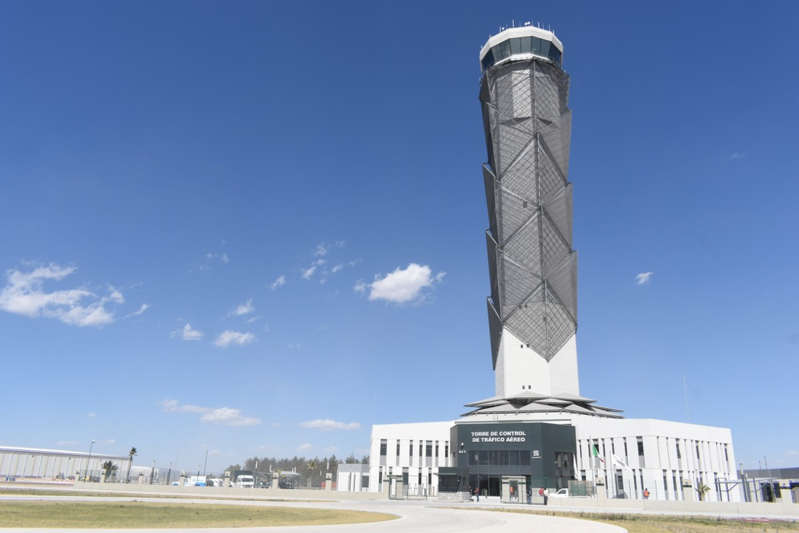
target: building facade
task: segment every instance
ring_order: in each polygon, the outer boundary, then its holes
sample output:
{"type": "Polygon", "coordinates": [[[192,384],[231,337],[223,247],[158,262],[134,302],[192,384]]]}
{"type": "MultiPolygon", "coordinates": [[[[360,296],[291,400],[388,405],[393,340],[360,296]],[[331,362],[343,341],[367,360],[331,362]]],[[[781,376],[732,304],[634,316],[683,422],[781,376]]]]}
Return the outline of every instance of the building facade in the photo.
{"type": "Polygon", "coordinates": [[[102,464],[110,460],[115,467],[108,480],[117,480],[126,474],[131,459],[127,456],[116,456],[94,453],[74,451],[6,446],[0,446],[0,480],[13,479],[58,480],[74,480],[88,476],[97,479],[104,478],[102,464]]]}
{"type": "Polygon", "coordinates": [[[450,429],[453,422],[443,422],[373,425],[371,436],[369,469],[369,492],[388,493],[401,482],[408,495],[433,496],[438,494],[438,468],[452,466],[450,455],[450,429]]]}
{"type": "Polygon", "coordinates": [[[387,493],[393,480],[403,477],[408,494],[436,496],[441,492],[473,492],[476,487],[484,497],[500,497],[503,478],[522,477],[526,488],[548,488],[554,490],[570,486],[565,478],[589,482],[602,497],[611,498],[644,499],[646,491],[649,499],[687,501],[700,500],[699,487],[708,487],[700,498],[709,501],[742,501],[741,490],[734,485],[737,475],[731,431],[727,428],[650,419],[607,418],[563,412],[533,414],[478,415],[445,422],[410,424],[374,425],[372,430],[369,491],[387,493]],[[572,427],[574,442],[570,448],[563,446],[563,436],[542,436],[516,444],[502,442],[472,445],[471,432],[486,433],[519,432],[519,425],[533,427],[543,425],[572,427]],[[527,459],[520,454],[517,462],[503,458],[502,453],[513,449],[529,451],[527,459]],[[458,475],[447,468],[459,468],[468,481],[459,483],[446,478],[446,474],[458,475]],[[476,450],[496,453],[481,461],[468,454],[476,450]],[[570,464],[562,464],[564,456],[570,458],[570,464]],[[469,439],[462,438],[468,431],[469,439]]]}

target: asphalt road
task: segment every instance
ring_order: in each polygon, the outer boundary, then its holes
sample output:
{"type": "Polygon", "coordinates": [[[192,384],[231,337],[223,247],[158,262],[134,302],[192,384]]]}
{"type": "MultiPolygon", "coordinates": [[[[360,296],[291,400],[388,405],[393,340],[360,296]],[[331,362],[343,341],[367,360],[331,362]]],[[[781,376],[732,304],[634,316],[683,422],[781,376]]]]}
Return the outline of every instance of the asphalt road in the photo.
{"type": "MultiPolygon", "coordinates": [[[[0,495],[0,501],[16,500],[98,502],[143,501],[159,503],[187,503],[267,506],[306,507],[325,509],[343,509],[389,513],[399,515],[400,519],[374,523],[343,525],[246,528],[178,529],[138,529],[135,533],[177,533],[190,531],[244,533],[264,532],[319,533],[335,531],[354,531],[360,533],[378,532],[449,533],[489,532],[518,533],[542,532],[551,533],[626,533],[623,528],[585,520],[541,515],[494,512],[486,510],[452,509],[429,505],[423,502],[353,501],[331,502],[276,502],[197,499],[180,498],[114,497],[12,495],[0,495]]],[[[19,533],[23,532],[62,531],[57,529],[4,529],[0,527],[0,531],[19,533]]],[[[96,533],[100,531],[116,531],[131,533],[131,530],[105,530],[91,529],[85,531],[96,533]]],[[[70,532],[81,531],[72,528],[70,532]]]]}

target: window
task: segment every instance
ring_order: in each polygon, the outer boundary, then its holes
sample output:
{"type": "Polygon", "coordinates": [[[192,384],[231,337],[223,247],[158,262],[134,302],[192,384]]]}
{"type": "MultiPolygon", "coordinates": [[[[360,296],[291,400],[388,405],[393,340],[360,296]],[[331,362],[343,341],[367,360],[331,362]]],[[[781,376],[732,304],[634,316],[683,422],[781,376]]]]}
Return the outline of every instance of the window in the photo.
{"type": "Polygon", "coordinates": [[[644,455],[644,451],[643,440],[640,436],[636,438],[637,440],[638,454],[640,458],[644,455]]]}
{"type": "Polygon", "coordinates": [[[680,460],[681,460],[681,453],[680,448],[679,439],[675,439],[676,453],[677,459],[680,460]]]}
{"type": "Polygon", "coordinates": [[[560,49],[559,51],[555,45],[551,46],[548,54],[548,58],[558,65],[560,65],[561,59],[561,55],[560,49]]]}
{"type": "Polygon", "coordinates": [[[510,40],[511,54],[520,54],[521,52],[521,43],[522,39],[520,38],[514,38],[510,40]]]}
{"type": "Polygon", "coordinates": [[[482,62],[483,70],[487,69],[494,64],[493,49],[492,49],[488,51],[484,57],[482,62]]]}
{"type": "Polygon", "coordinates": [[[627,444],[627,439],[625,436],[623,439],[624,454],[625,456],[625,462],[628,463],[629,463],[628,449],[627,444]]]}
{"type": "Polygon", "coordinates": [[[544,57],[549,57],[550,47],[552,46],[550,42],[545,40],[541,40],[541,51],[539,55],[543,56],[544,57]]]}
{"type": "Polygon", "coordinates": [[[505,59],[510,56],[510,45],[509,41],[504,41],[493,47],[495,62],[499,62],[505,59]]]}
{"type": "Polygon", "coordinates": [[[385,439],[381,439],[380,444],[380,455],[384,457],[387,453],[387,440],[385,439]]]}
{"type": "Polygon", "coordinates": [[[525,466],[530,464],[530,452],[526,451],[520,451],[519,454],[519,464],[525,466]]]}
{"type": "Polygon", "coordinates": [[[520,49],[521,53],[531,53],[532,51],[532,42],[533,38],[531,37],[524,37],[520,39],[521,43],[520,44],[520,49]]]}
{"type": "Polygon", "coordinates": [[[534,37],[531,38],[532,42],[532,53],[537,55],[541,55],[541,50],[542,40],[538,38],[534,37]]]}
{"type": "Polygon", "coordinates": [[[395,460],[395,464],[398,465],[400,464],[400,440],[397,440],[396,447],[396,453],[395,460]]]}

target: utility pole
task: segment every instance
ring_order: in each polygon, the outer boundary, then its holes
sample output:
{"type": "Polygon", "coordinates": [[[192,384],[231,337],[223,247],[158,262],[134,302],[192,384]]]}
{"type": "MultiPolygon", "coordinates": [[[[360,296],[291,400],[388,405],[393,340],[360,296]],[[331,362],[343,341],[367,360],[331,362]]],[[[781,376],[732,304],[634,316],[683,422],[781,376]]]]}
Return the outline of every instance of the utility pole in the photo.
{"type": "Polygon", "coordinates": [[[95,445],[95,440],[92,440],[90,444],[89,453],[85,470],[84,475],[84,481],[88,480],[87,479],[90,464],[92,453],[94,443],[95,445]]]}
{"type": "Polygon", "coordinates": [[[208,449],[206,449],[204,464],[203,469],[203,474],[205,477],[206,473],[207,467],[208,449]]]}

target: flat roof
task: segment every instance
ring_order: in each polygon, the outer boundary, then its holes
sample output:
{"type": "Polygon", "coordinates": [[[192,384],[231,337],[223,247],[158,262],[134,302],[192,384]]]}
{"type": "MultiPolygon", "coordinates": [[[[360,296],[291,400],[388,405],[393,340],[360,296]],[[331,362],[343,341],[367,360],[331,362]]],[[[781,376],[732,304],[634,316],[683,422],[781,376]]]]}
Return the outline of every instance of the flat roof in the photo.
{"type": "MultiPolygon", "coordinates": [[[[86,451],[76,451],[23,447],[9,446],[4,446],[0,445],[0,453],[15,453],[30,454],[53,455],[88,457],[90,454],[86,451]]],[[[92,452],[90,456],[95,457],[127,460],[130,458],[126,455],[111,455],[92,452]]]]}

